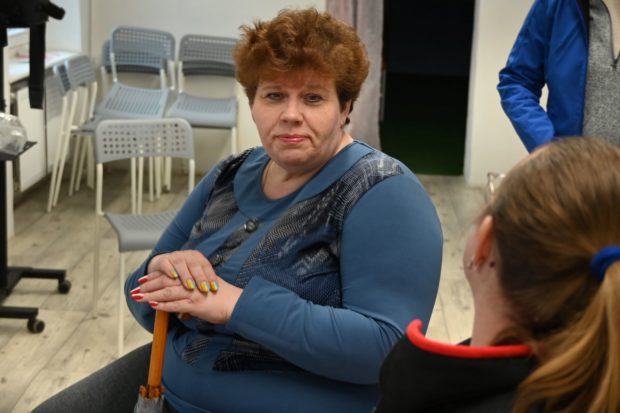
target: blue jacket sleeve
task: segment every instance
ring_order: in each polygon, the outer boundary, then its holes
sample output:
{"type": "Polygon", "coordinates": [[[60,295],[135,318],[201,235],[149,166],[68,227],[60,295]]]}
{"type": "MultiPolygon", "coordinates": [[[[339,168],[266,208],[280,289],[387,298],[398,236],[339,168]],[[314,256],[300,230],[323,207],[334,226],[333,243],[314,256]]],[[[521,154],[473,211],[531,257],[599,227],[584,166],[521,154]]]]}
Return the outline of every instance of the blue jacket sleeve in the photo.
{"type": "Polygon", "coordinates": [[[510,54],[506,65],[499,73],[499,83],[497,88],[500,94],[502,107],[528,151],[532,151],[537,147],[551,140],[555,135],[555,129],[547,113],[540,105],[540,98],[545,82],[545,63],[553,17],[545,1],[536,0],[529,13],[522,27],[510,54]]]}
{"type": "Polygon", "coordinates": [[[148,331],[152,331],[154,323],[154,317],[155,311],[149,306],[143,303],[139,303],[130,298],[130,291],[139,285],[137,280],[145,274],[151,258],[156,255],[168,252],[179,250],[185,243],[188,239],[194,224],[202,215],[208,198],[212,190],[216,167],[208,175],[203,178],[190,194],[188,198],[171,223],[162,235],[155,247],[148,257],[129,277],[125,283],[125,293],[127,304],[131,312],[138,322],[148,331]]]}
{"type": "Polygon", "coordinates": [[[294,293],[255,276],[247,285],[233,312],[228,328],[245,337],[265,346],[291,362],[313,373],[340,381],[363,384],[378,383],[379,370],[384,357],[403,332],[411,318],[421,318],[426,326],[433,308],[438,286],[442,252],[442,235],[435,209],[420,183],[409,173],[389,178],[376,185],[361,198],[351,211],[345,221],[341,241],[341,271],[343,307],[339,308],[317,305],[302,299],[294,293]]]}

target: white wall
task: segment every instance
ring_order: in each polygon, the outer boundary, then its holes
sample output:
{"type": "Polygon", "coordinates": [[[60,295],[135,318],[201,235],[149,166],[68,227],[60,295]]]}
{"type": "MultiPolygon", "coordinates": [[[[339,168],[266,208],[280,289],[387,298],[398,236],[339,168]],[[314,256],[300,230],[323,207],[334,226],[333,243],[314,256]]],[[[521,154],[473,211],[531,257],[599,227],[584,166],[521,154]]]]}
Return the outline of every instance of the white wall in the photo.
{"type": "MultiPolygon", "coordinates": [[[[185,34],[194,33],[233,37],[239,37],[239,27],[244,24],[250,24],[258,19],[267,20],[276,16],[279,10],[290,7],[300,8],[313,6],[320,10],[325,10],[325,0],[149,0],[91,0],[90,45],[91,55],[97,64],[100,60],[101,47],[113,28],[119,25],[129,25],[152,28],[171,32],[178,41],[185,34]]],[[[195,130],[197,161],[197,171],[203,172],[209,169],[216,161],[227,155],[228,135],[219,131],[195,130]]],[[[239,151],[261,144],[250,115],[247,99],[242,91],[239,95],[239,151]]]]}
{"type": "Polygon", "coordinates": [[[64,50],[84,53],[89,55],[90,39],[89,21],[90,15],[90,0],[53,0],[54,3],[65,10],[65,15],[62,20],[49,19],[46,28],[46,50],[64,50]]]}
{"type": "Polygon", "coordinates": [[[93,53],[97,54],[103,41],[109,34],[112,28],[118,25],[133,25],[153,28],[169,31],[178,39],[183,35],[189,33],[200,33],[224,36],[237,37],[239,33],[239,25],[252,23],[256,19],[272,19],[280,9],[288,7],[306,7],[313,6],[320,10],[325,10],[325,0],[183,0],[92,0],[92,36],[91,40],[93,53]]]}
{"type": "Polygon", "coordinates": [[[476,4],[470,78],[464,173],[467,183],[471,185],[479,185],[486,182],[486,175],[489,171],[504,172],[511,168],[518,160],[525,156],[527,152],[502,109],[496,88],[498,81],[498,74],[505,64],[509,53],[533,0],[477,0],[476,4]]]}

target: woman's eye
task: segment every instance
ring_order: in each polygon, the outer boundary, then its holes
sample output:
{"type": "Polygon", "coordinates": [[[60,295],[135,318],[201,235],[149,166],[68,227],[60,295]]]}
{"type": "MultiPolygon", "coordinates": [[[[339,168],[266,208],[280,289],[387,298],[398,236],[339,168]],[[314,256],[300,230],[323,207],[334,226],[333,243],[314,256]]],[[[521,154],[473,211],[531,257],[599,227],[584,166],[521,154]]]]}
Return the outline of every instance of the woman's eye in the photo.
{"type": "Polygon", "coordinates": [[[282,94],[277,92],[273,92],[266,94],[266,100],[276,101],[282,99],[282,94]]]}
{"type": "Polygon", "coordinates": [[[319,95],[313,94],[309,94],[311,95],[306,95],[305,100],[310,103],[318,103],[322,101],[323,100],[321,96],[319,95]]]}

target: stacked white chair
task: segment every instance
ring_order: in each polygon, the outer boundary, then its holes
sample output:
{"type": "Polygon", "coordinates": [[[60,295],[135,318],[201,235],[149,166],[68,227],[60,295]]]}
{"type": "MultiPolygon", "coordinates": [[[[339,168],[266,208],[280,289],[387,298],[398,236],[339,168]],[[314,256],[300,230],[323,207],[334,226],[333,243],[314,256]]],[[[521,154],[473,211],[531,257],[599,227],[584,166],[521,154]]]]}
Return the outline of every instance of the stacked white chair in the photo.
{"type": "MultiPolygon", "coordinates": [[[[170,92],[175,86],[174,71],[175,39],[171,33],[159,30],[126,26],[119,26],[112,30],[109,46],[109,64],[113,83],[100,104],[96,107],[95,116],[100,119],[108,119],[123,118],[132,119],[163,118],[169,100],[170,92]],[[158,88],[149,88],[141,86],[131,86],[119,80],[119,73],[157,74],[159,82],[158,88]]],[[[159,198],[161,191],[161,159],[149,159],[149,191],[150,199],[159,198]]],[[[108,61],[104,60],[101,68],[106,69],[108,61]]]]}
{"type": "Polygon", "coordinates": [[[236,153],[238,148],[237,135],[237,101],[236,94],[220,97],[192,94],[185,91],[186,76],[201,76],[201,80],[208,76],[216,76],[221,80],[227,80],[235,86],[235,67],[233,57],[233,51],[237,42],[235,38],[231,38],[194,34],[187,34],[181,39],[177,64],[178,93],[176,99],[167,112],[167,116],[185,118],[193,127],[200,128],[231,129],[230,146],[231,153],[236,153]]]}
{"type": "Polygon", "coordinates": [[[79,55],[68,60],[64,63],[69,83],[72,89],[77,91],[78,106],[77,106],[73,124],[71,129],[76,138],[74,146],[74,153],[72,159],[71,177],[69,187],[69,196],[71,196],[74,190],[79,191],[82,172],[84,168],[85,160],[88,159],[88,183],[92,188],[94,179],[93,172],[93,155],[94,155],[92,143],[93,131],[88,125],[93,117],[98,87],[94,68],[89,58],[83,55],[79,55]]]}
{"type": "Polygon", "coordinates": [[[48,125],[52,124],[51,119],[58,117],[58,132],[54,154],[47,207],[47,213],[57,204],[72,130],[71,131],[72,124],[75,114],[78,98],[76,89],[72,89],[64,65],[58,65],[53,68],[54,74],[46,79],[46,108],[48,121],[48,125]]]}

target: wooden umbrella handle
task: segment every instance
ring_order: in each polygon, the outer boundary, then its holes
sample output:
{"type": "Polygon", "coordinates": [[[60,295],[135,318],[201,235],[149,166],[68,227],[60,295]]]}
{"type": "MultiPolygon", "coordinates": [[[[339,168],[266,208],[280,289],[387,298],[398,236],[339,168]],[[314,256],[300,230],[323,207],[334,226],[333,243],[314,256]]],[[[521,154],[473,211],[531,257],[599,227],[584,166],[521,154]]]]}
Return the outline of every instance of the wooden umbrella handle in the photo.
{"type": "Polygon", "coordinates": [[[151,388],[161,387],[162,373],[168,326],[169,316],[168,312],[156,310],[152,345],[149,371],[148,378],[148,386],[151,388]]]}

